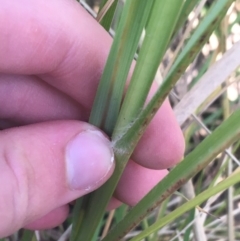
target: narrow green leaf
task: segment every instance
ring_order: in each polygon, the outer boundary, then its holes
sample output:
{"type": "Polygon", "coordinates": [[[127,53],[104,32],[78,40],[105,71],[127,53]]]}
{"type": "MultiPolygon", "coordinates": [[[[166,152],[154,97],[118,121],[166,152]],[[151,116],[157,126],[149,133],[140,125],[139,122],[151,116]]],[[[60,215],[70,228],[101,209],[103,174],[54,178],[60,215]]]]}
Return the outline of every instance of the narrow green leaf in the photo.
{"type": "Polygon", "coordinates": [[[102,227],[104,226],[104,221],[106,220],[102,219],[94,233],[92,240],[93,241],[98,241],[100,236],[102,227]]]}
{"type": "Polygon", "coordinates": [[[109,99],[108,108],[106,112],[106,118],[103,129],[109,134],[112,133],[116,123],[120,109],[120,107],[122,100],[124,88],[129,70],[141,36],[142,32],[147,20],[150,10],[152,6],[153,0],[147,2],[142,0],[130,0],[132,6],[129,10],[130,18],[132,22],[126,22],[122,26],[120,20],[120,25],[123,29],[123,33],[121,39],[119,39],[120,43],[119,51],[116,57],[116,63],[115,67],[119,70],[112,74],[116,84],[112,85],[110,98],[109,99]],[[122,60],[125,63],[121,63],[122,60]]]}
{"type": "Polygon", "coordinates": [[[103,129],[107,134],[111,135],[117,119],[122,99],[124,87],[131,64],[135,54],[142,31],[147,19],[153,0],[149,1],[141,0],[128,0],[125,5],[116,35],[113,43],[110,52],[98,89],[94,102],[89,122],[103,129]]]}
{"type": "Polygon", "coordinates": [[[177,32],[183,25],[187,20],[189,15],[194,8],[199,1],[200,3],[200,0],[186,0],[182,9],[179,20],[177,23],[176,30],[175,32],[177,32]]]}
{"type": "Polygon", "coordinates": [[[75,204],[74,206],[73,217],[73,226],[71,234],[70,241],[77,240],[78,234],[78,232],[81,226],[83,221],[84,211],[84,206],[85,206],[83,202],[85,201],[85,202],[87,201],[82,199],[84,198],[79,198],[75,204]]]}
{"type": "Polygon", "coordinates": [[[115,210],[115,213],[114,218],[116,223],[120,222],[126,214],[128,206],[127,208],[127,206],[123,204],[123,205],[115,210]]]}
{"type": "MultiPolygon", "coordinates": [[[[103,18],[100,22],[100,23],[108,32],[110,29],[111,25],[114,15],[115,11],[117,7],[118,1],[116,0],[114,2],[107,12],[103,18]]],[[[103,5],[102,6],[104,6],[104,4],[108,1],[106,0],[105,0],[103,5]]],[[[100,7],[100,9],[99,12],[101,9],[100,7]]]]}
{"type": "Polygon", "coordinates": [[[161,203],[175,191],[179,188],[197,173],[210,163],[218,154],[229,146],[240,137],[240,125],[239,121],[240,115],[240,109],[233,114],[220,126],[209,136],[201,143],[197,147],[194,151],[193,151],[179,164],[158,184],[130,211],[120,223],[113,228],[109,234],[105,237],[104,241],[118,240],[123,237],[126,233],[134,227],[150,212],[161,203]]]}
{"type": "MultiPolygon", "coordinates": [[[[91,199],[88,199],[89,206],[85,219],[85,223],[91,223],[91,227],[92,227],[91,231],[88,231],[88,235],[91,235],[93,229],[93,225],[95,225],[98,221],[96,216],[100,218],[103,214],[105,208],[115,188],[124,168],[127,161],[129,157],[129,153],[123,153],[123,158],[121,155],[116,157],[117,162],[114,175],[110,179],[103,187],[97,190],[94,194],[90,195],[91,199]],[[98,204],[98,206],[95,205],[96,201],[98,204]]],[[[115,103],[114,105],[114,100],[121,91],[122,85],[119,89],[119,85],[115,85],[116,89],[112,88],[112,92],[113,100],[110,96],[110,102],[109,107],[107,111],[107,121],[106,119],[107,127],[105,123],[103,129],[106,131],[111,133],[111,128],[114,124],[114,119],[117,115],[117,109],[115,103]],[[112,113],[112,117],[110,117],[108,122],[108,117],[109,117],[108,113],[112,113]]],[[[144,13],[144,17],[138,10],[138,14],[140,14],[141,22],[144,19],[145,24],[147,19],[148,14],[152,8],[152,5],[149,0],[148,2],[144,1],[146,5],[144,13]]],[[[177,18],[176,14],[179,9],[179,3],[173,8],[170,1],[167,9],[165,6],[163,15],[166,19],[166,9],[168,10],[167,13],[172,12],[172,15],[177,18]]],[[[163,41],[163,46],[158,58],[162,58],[162,56],[166,48],[169,38],[166,37],[166,41],[163,41]]],[[[159,15],[157,11],[155,11],[153,17],[154,15],[154,20],[157,24],[159,21],[159,15]]],[[[160,37],[159,35],[157,40],[156,38],[152,41],[148,38],[148,42],[154,42],[152,49],[157,46],[157,42],[160,37]]],[[[156,31],[156,27],[160,26],[155,24],[149,29],[152,31],[153,36],[156,31]]],[[[86,239],[87,236],[84,236],[83,231],[78,230],[80,237],[86,239]]],[[[166,27],[166,23],[163,21],[160,30],[163,31],[166,27]]],[[[121,61],[120,60],[115,68],[120,68],[121,61]]],[[[151,82],[153,78],[156,73],[153,73],[153,77],[149,77],[151,82]]],[[[94,120],[91,123],[95,124],[95,116],[91,118],[94,120]]],[[[122,74],[123,69],[118,69],[122,72],[118,74],[122,74]]],[[[85,229],[87,230],[82,223],[83,227],[81,230],[85,229]]],[[[161,9],[157,3],[158,10],[161,9]]],[[[139,3],[141,2],[138,2],[138,5],[140,8],[139,3]]],[[[120,37],[117,34],[116,37],[120,37]]],[[[124,49],[121,49],[123,53],[124,49]]],[[[117,105],[120,103],[119,100],[117,105]]],[[[176,19],[173,23],[177,21],[176,19]]],[[[104,93],[106,97],[106,93],[104,92],[104,93]]],[[[140,34],[138,37],[140,38],[140,34]]],[[[135,28],[135,26],[132,27],[135,28]]],[[[118,99],[121,100],[121,98],[118,99]]],[[[124,17],[124,12],[123,15],[124,17]]],[[[121,21],[120,24],[121,26],[121,21]]],[[[125,57],[127,56],[122,56],[125,57]]]]}
{"type": "Polygon", "coordinates": [[[240,170],[236,171],[238,172],[235,172],[230,176],[226,179],[222,181],[215,186],[208,189],[197,196],[193,199],[184,204],[180,207],[176,209],[166,216],[152,225],[150,227],[139,234],[129,241],[139,241],[143,239],[145,237],[158,230],[172,221],[176,219],[176,218],[200,204],[209,198],[217,194],[218,193],[227,189],[231,186],[239,182],[240,182],[240,170]]]}
{"type": "Polygon", "coordinates": [[[138,58],[130,84],[125,97],[113,136],[118,136],[136,117],[142,109],[145,102],[157,70],[166,50],[176,24],[184,2],[184,0],[167,0],[169,1],[159,0],[154,2],[147,26],[143,43],[139,53],[138,58]]]}
{"type": "MultiPolygon", "coordinates": [[[[160,206],[160,207],[157,214],[156,220],[158,220],[163,217],[167,209],[167,206],[171,197],[171,196],[169,197],[165,200],[163,202],[160,206]]],[[[155,232],[153,236],[152,241],[156,241],[160,240],[158,238],[158,232],[155,232]]]]}
{"type": "MultiPolygon", "coordinates": [[[[90,123],[95,125],[101,128],[110,135],[116,122],[120,106],[122,100],[123,92],[127,76],[143,29],[146,23],[153,1],[137,0],[128,0],[125,5],[123,11],[117,32],[115,36],[107,62],[98,88],[90,118],[90,123]]],[[[72,240],[92,240],[93,235],[103,216],[107,205],[115,188],[117,181],[111,183],[111,179],[104,185],[106,191],[102,192],[103,187],[92,193],[84,197],[84,202],[88,206],[81,209],[81,218],[76,218],[73,223],[73,228],[77,234],[72,240]],[[110,182],[110,190],[108,187],[110,182]],[[84,218],[84,222],[80,221],[84,218]]],[[[118,172],[118,168],[116,165],[115,172],[118,172]]],[[[117,174],[117,178],[121,177],[117,174]]]]}
{"type": "MultiPolygon", "coordinates": [[[[149,226],[147,218],[145,218],[144,220],[143,218],[141,225],[143,230],[147,229],[149,226]]],[[[151,241],[150,237],[146,236],[146,241],[151,241]]]]}
{"type": "Polygon", "coordinates": [[[23,232],[23,234],[21,238],[21,241],[32,241],[34,237],[34,231],[24,229],[23,232]]]}
{"type": "MultiPolygon", "coordinates": [[[[185,226],[186,226],[194,220],[195,214],[195,209],[192,209],[189,214],[189,216],[186,221],[185,226]]],[[[184,233],[184,241],[188,241],[190,240],[190,236],[192,228],[193,227],[188,227],[186,231],[184,233]]]]}

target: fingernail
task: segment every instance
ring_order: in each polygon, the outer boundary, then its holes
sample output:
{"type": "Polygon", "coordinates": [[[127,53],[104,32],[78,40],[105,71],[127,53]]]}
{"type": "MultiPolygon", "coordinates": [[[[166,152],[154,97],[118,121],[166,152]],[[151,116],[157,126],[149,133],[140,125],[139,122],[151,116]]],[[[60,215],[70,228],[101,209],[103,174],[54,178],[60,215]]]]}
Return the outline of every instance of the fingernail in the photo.
{"type": "Polygon", "coordinates": [[[80,133],[71,140],[68,144],[66,150],[67,177],[70,189],[77,190],[83,190],[90,191],[95,189],[106,181],[107,177],[111,174],[113,170],[114,160],[114,156],[113,151],[111,147],[110,142],[100,131],[91,130],[87,130],[80,133]]]}

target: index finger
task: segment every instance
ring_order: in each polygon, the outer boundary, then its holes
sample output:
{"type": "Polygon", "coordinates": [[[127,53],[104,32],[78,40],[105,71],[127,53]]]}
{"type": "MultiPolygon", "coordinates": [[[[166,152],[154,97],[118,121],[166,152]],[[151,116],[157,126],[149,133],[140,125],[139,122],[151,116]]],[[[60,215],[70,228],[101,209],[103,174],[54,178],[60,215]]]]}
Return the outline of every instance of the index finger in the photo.
{"type": "MultiPolygon", "coordinates": [[[[73,98],[80,103],[89,114],[97,88],[111,45],[112,40],[106,31],[74,0],[53,0],[49,2],[38,0],[6,1],[2,0],[0,12],[0,28],[1,34],[0,55],[6,57],[0,60],[0,72],[8,73],[34,75],[38,75],[45,81],[73,98]]],[[[165,168],[171,166],[181,159],[184,151],[184,143],[182,134],[173,114],[169,103],[166,101],[149,126],[139,144],[133,156],[134,160],[147,167],[154,168],[165,168]]]]}
{"type": "Polygon", "coordinates": [[[1,0],[0,19],[1,40],[0,49],[0,55],[5,57],[0,59],[0,72],[5,73],[35,75],[39,75],[50,84],[72,97],[80,103],[85,105],[86,109],[90,109],[94,98],[98,82],[102,72],[111,44],[111,38],[83,8],[75,0],[60,0],[44,1],[38,0],[34,1],[28,0],[24,0],[20,2],[16,0],[10,1],[1,0]]]}

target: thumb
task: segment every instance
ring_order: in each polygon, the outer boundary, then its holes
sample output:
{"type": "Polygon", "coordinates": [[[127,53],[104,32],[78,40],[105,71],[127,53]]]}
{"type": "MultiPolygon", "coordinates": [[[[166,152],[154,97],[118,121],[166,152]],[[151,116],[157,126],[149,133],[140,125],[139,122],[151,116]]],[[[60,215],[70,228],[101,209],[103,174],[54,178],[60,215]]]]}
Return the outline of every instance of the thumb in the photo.
{"type": "Polygon", "coordinates": [[[55,121],[8,129],[0,132],[0,220],[5,220],[0,222],[0,237],[7,236],[25,225],[43,216],[75,199],[92,191],[99,187],[109,178],[113,171],[114,167],[113,154],[109,140],[98,130],[94,127],[86,123],[74,121],[55,121]]]}

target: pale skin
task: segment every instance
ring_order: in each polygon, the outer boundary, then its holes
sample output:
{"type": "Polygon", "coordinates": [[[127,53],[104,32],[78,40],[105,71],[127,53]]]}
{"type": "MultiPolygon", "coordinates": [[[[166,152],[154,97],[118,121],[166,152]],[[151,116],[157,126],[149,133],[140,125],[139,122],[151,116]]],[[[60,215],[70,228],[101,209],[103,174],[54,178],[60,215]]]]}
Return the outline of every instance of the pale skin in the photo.
{"type": "MultiPolygon", "coordinates": [[[[98,188],[113,174],[114,164],[111,160],[111,154],[110,141],[101,136],[100,132],[87,122],[97,88],[111,44],[111,38],[97,22],[74,0],[55,0],[47,1],[37,0],[33,1],[29,0],[0,0],[0,125],[1,129],[0,136],[0,220],[6,220],[0,223],[0,238],[9,235],[22,227],[37,229],[51,228],[63,222],[69,213],[68,203],[98,188]],[[69,178],[75,170],[79,174],[76,179],[69,178]],[[69,168],[68,163],[74,163],[74,169],[69,168]],[[72,142],[79,136],[78,142],[72,142]]],[[[133,206],[159,181],[168,173],[166,169],[180,161],[184,152],[184,140],[169,103],[165,101],[140,141],[132,156],[114,195],[114,199],[109,203],[109,210],[123,202],[133,206]]]]}

